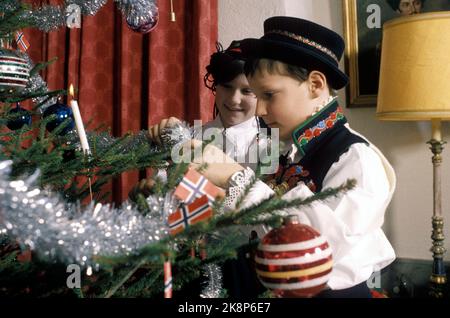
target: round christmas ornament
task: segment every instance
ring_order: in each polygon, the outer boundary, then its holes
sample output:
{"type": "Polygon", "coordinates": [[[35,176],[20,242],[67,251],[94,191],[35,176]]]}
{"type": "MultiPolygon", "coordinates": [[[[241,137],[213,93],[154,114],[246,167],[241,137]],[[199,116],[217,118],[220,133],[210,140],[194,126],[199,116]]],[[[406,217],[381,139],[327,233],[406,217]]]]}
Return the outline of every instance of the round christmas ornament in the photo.
{"type": "Polygon", "coordinates": [[[274,292],[279,297],[312,297],[317,294],[325,287],[332,269],[332,254],[331,249],[325,238],[315,230],[309,226],[299,223],[297,215],[290,215],[284,221],[282,227],[271,230],[262,240],[257,249],[255,259],[257,275],[263,285],[274,292]]]}
{"type": "Polygon", "coordinates": [[[48,122],[46,126],[47,130],[51,132],[55,129],[67,119],[70,118],[69,122],[59,134],[60,135],[65,135],[70,131],[74,129],[74,121],[73,114],[71,108],[64,104],[58,102],[58,103],[50,106],[44,111],[43,116],[45,118],[52,115],[56,115],[56,118],[48,122]]]}
{"type": "Polygon", "coordinates": [[[151,31],[157,26],[159,19],[159,11],[156,5],[154,0],[127,0],[129,1],[124,1],[119,5],[126,19],[127,24],[132,30],[143,34],[147,33],[151,31]]]}
{"type": "Polygon", "coordinates": [[[11,109],[8,113],[9,115],[14,116],[13,119],[8,120],[7,125],[7,127],[11,130],[16,130],[20,129],[25,125],[26,125],[30,126],[32,121],[31,113],[27,110],[21,107],[19,103],[17,103],[16,108],[11,109]]]}
{"type": "Polygon", "coordinates": [[[15,51],[7,49],[0,48],[0,94],[7,93],[11,94],[19,92],[26,87],[30,74],[28,64],[26,60],[18,55],[15,51]]]}

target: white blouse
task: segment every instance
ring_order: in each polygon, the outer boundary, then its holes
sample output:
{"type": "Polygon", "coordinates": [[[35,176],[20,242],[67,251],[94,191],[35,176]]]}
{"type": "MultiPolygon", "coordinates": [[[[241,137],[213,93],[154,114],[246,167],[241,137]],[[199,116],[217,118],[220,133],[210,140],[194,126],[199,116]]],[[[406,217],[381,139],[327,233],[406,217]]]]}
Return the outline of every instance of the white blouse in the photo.
{"type": "MultiPolygon", "coordinates": [[[[326,237],[333,251],[333,269],[327,285],[332,289],[343,289],[351,287],[369,279],[373,272],[377,272],[391,263],[395,258],[395,253],[392,247],[381,228],[384,221],[384,214],[394,192],[396,181],[394,170],[380,151],[373,145],[368,146],[362,143],[357,143],[350,146],[348,151],[340,156],[339,160],[331,166],[323,181],[323,188],[336,187],[341,185],[349,179],[356,179],[356,185],[354,189],[344,194],[333,197],[321,202],[315,202],[308,207],[292,208],[286,213],[298,215],[301,223],[310,225],[326,237]]],[[[257,181],[244,201],[242,208],[248,207],[270,197],[275,192],[262,181],[257,181]]],[[[306,198],[314,194],[303,182],[299,182],[297,186],[283,195],[283,199],[306,198]]],[[[297,162],[300,158],[297,149],[292,143],[286,146],[292,149],[289,157],[297,162]]],[[[263,227],[256,230],[261,238],[269,229],[263,227]]]]}
{"type": "Polygon", "coordinates": [[[225,129],[219,115],[215,119],[207,123],[201,127],[201,130],[197,129],[194,133],[194,139],[205,140],[209,139],[208,134],[204,133],[206,129],[216,129],[216,133],[223,137],[218,142],[214,141],[213,144],[224,151],[229,157],[233,159],[244,167],[249,167],[255,171],[257,164],[256,160],[251,159],[255,156],[250,156],[249,151],[253,151],[253,149],[257,149],[255,146],[257,141],[256,139],[258,131],[258,124],[257,120],[254,116],[247,120],[241,123],[225,129]]]}

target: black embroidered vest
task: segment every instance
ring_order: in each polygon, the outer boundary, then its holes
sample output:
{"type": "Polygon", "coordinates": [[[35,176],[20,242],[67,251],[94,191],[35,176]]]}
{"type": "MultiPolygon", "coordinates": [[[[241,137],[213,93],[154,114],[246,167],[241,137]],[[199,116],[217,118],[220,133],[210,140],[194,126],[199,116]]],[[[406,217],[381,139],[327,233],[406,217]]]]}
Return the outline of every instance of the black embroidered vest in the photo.
{"type": "Polygon", "coordinates": [[[343,125],[347,122],[341,108],[335,99],[320,111],[298,127],[293,133],[292,137],[296,146],[303,158],[297,163],[287,164],[287,156],[281,156],[279,169],[274,175],[270,176],[266,182],[270,185],[285,185],[285,190],[287,191],[296,186],[299,181],[303,181],[314,192],[321,192],[323,180],[333,163],[337,162],[340,156],[346,152],[352,144],[359,143],[364,143],[368,145],[367,141],[361,137],[350,132],[348,128],[343,125]]]}

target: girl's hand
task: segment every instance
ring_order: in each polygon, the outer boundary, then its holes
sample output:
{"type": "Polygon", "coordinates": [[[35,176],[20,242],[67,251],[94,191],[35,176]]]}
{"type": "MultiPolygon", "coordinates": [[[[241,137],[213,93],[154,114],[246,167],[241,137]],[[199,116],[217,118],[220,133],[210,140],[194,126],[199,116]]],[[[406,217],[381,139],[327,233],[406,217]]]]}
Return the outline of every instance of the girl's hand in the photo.
{"type": "Polygon", "coordinates": [[[146,178],[148,179],[143,179],[134,186],[130,191],[128,195],[130,200],[134,202],[137,202],[138,195],[141,194],[146,198],[152,193],[152,189],[155,185],[155,181],[151,178],[146,178]]]}
{"type": "Polygon", "coordinates": [[[161,132],[164,128],[168,127],[172,127],[181,122],[178,118],[174,117],[169,117],[171,118],[162,119],[160,123],[150,126],[148,130],[149,136],[150,139],[159,145],[161,145],[162,144],[161,139],[161,132]]]}

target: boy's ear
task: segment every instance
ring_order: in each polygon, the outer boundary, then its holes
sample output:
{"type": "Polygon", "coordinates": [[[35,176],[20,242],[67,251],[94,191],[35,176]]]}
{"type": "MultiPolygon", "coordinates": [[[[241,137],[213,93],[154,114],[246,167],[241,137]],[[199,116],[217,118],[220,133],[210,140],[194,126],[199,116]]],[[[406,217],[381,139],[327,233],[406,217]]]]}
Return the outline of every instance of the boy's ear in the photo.
{"type": "Polygon", "coordinates": [[[321,72],[316,70],[309,73],[308,79],[310,90],[311,93],[314,98],[320,96],[323,91],[328,89],[327,86],[327,81],[326,76],[321,72]]]}

